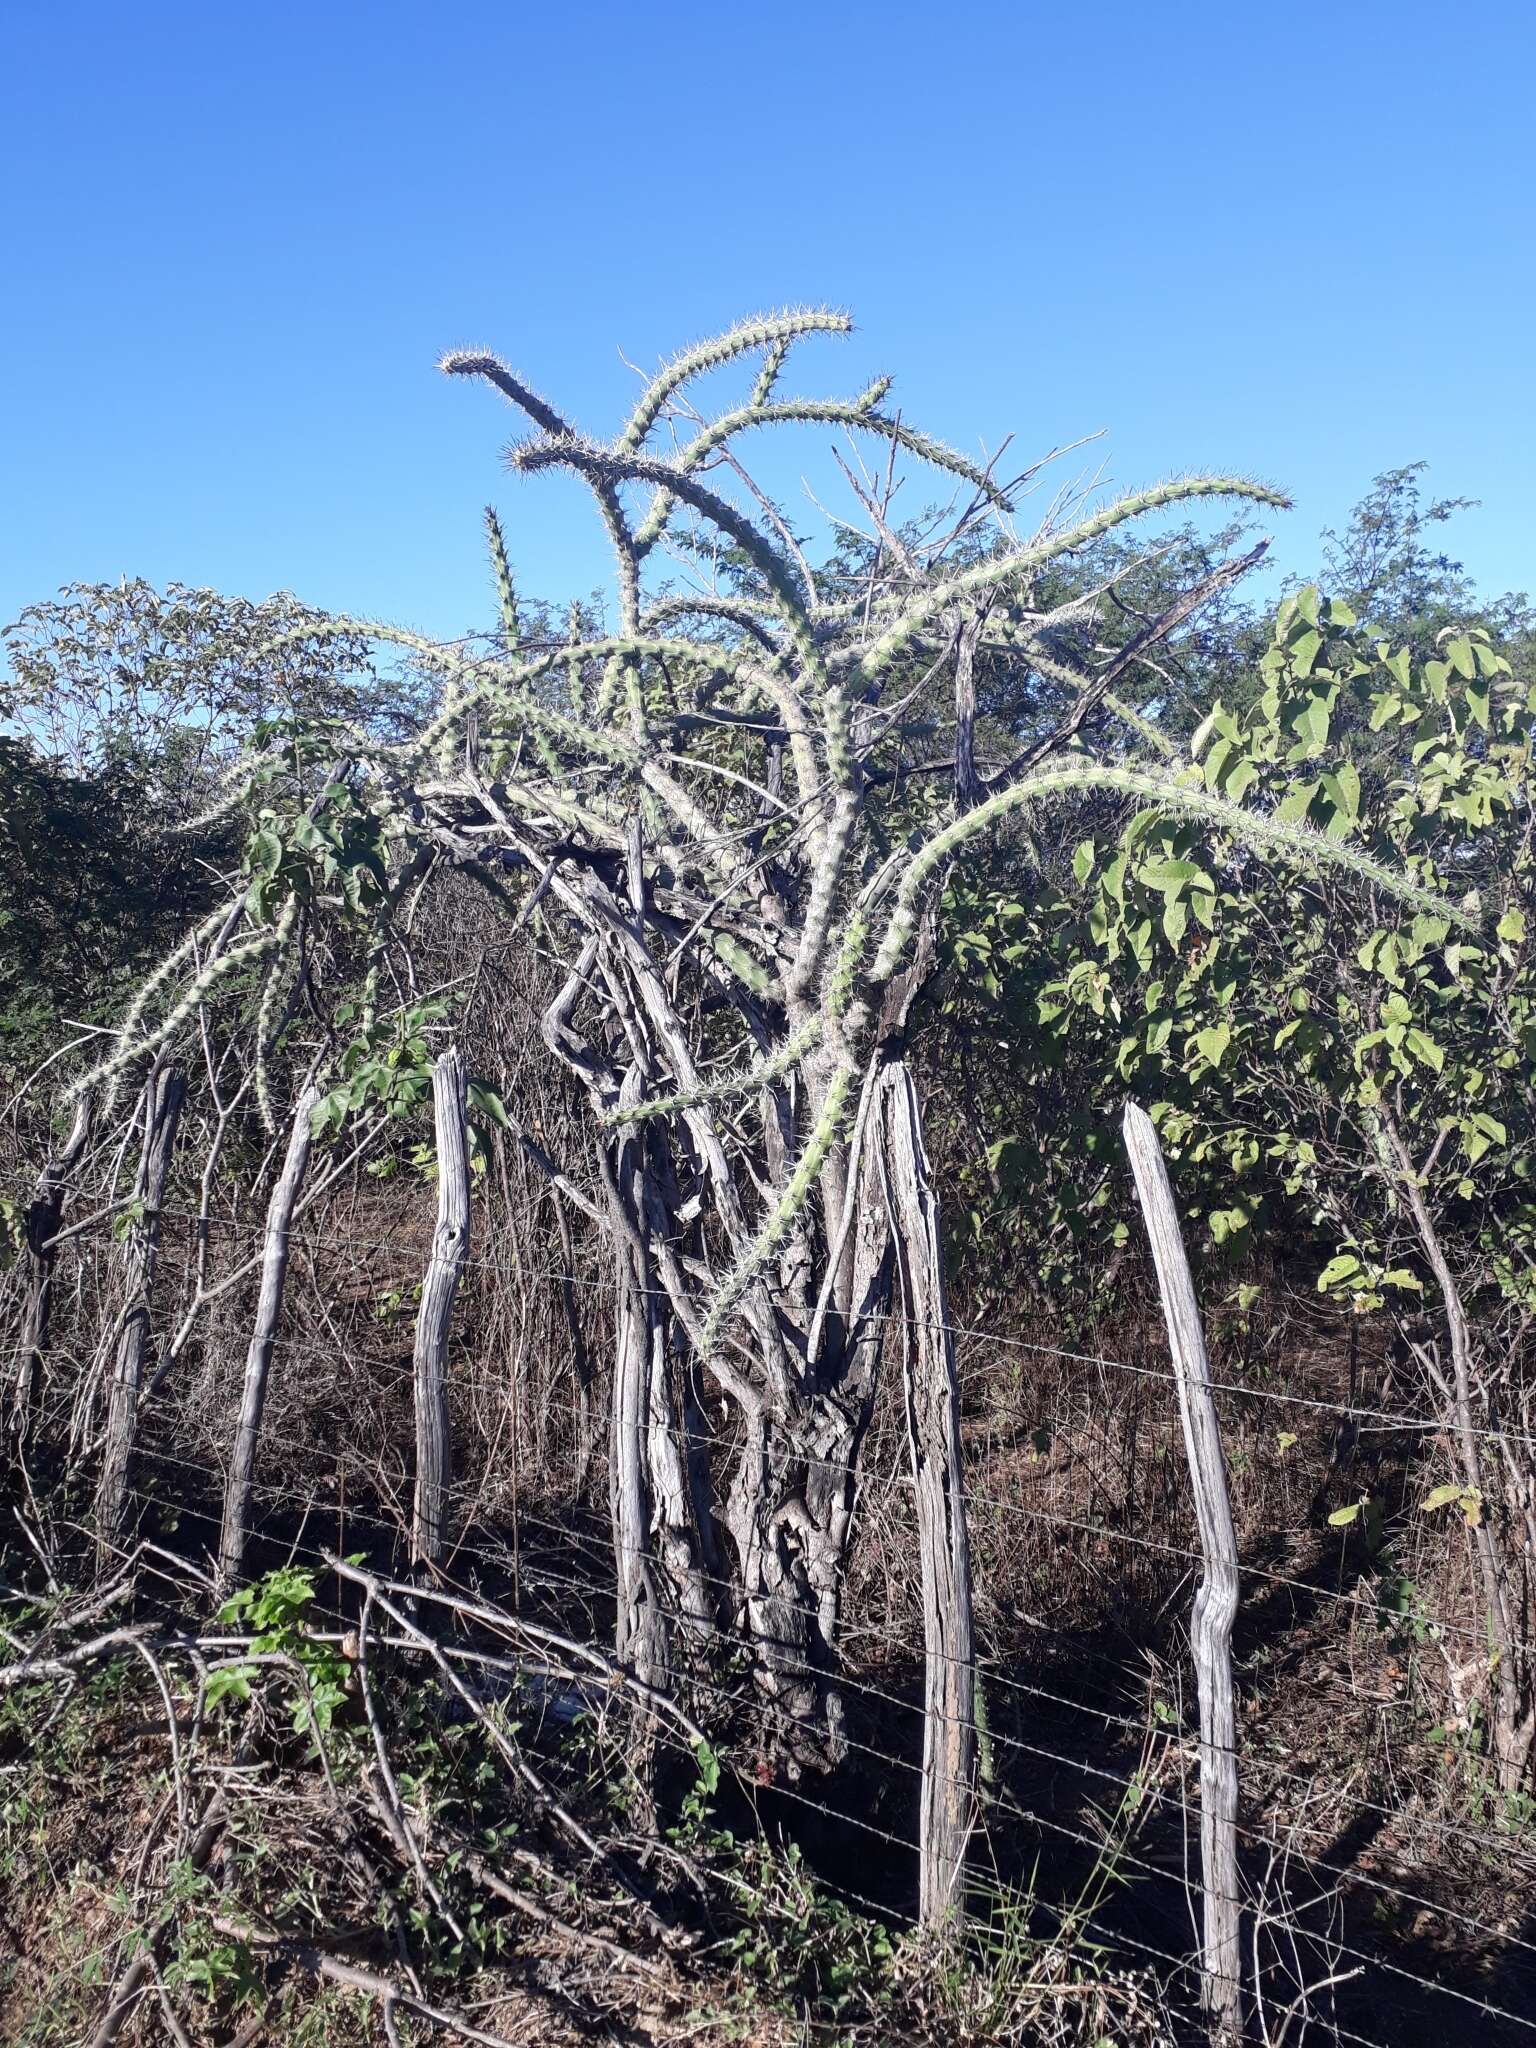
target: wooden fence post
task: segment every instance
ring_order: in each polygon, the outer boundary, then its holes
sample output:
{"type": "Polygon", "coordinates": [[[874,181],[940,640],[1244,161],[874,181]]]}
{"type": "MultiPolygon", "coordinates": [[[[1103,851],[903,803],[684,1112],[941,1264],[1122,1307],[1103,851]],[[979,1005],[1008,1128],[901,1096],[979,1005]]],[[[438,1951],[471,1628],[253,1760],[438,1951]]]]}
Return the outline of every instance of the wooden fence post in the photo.
{"type": "Polygon", "coordinates": [[[434,1063],[433,1090],[438,1188],[438,1215],[416,1324],[414,1356],[416,1467],[412,1530],[413,1561],[438,1563],[444,1549],[447,1497],[451,1474],[451,1446],[446,1394],[446,1366],[452,1308],[470,1237],[470,1180],[466,1120],[467,1077],[463,1055],[457,1047],[448,1047],[434,1063]]]}
{"type": "Polygon", "coordinates": [[[288,1265],[293,1214],[308,1165],[312,1139],[312,1116],[323,1095],[313,1080],[303,1090],[296,1106],[282,1168],[268,1203],[257,1310],[247,1352],[240,1413],[225,1494],[219,1556],[219,1576],[228,1583],[239,1576],[248,1529],[256,1452],[261,1428],[273,1349],[279,1328],[288,1265]]]}
{"type": "Polygon", "coordinates": [[[141,1212],[130,1221],[124,1240],[126,1298],[118,1323],[96,1504],[98,1540],[104,1560],[121,1531],[125,1517],[145,1351],[149,1332],[150,1303],[159,1251],[162,1204],[185,1092],[185,1081],[179,1073],[163,1069],[152,1072],[145,1093],[146,1117],[144,1145],[133,1197],[141,1212]]]}
{"type": "Polygon", "coordinates": [[[89,1089],[77,1101],[72,1128],[61,1150],[46,1162],[34,1187],[23,1225],[24,1244],[19,1353],[12,1389],[11,1424],[18,1436],[26,1435],[48,1340],[55,1254],[51,1241],[58,1232],[71,1189],[70,1178],[85,1156],[92,1134],[96,1096],[89,1089]]]}
{"type": "Polygon", "coordinates": [[[930,1178],[916,1091],[904,1065],[885,1085],[883,1161],[904,1328],[905,1394],[921,1556],[925,1641],[924,1749],[920,1820],[920,1918],[925,1926],[954,1925],[964,1916],[964,1861],[977,1818],[974,1631],[972,1585],[960,1429],[960,1406],[946,1296],[938,1203],[930,1178]]]}
{"type": "Polygon", "coordinates": [[[1155,1262],[1174,1367],[1204,1565],[1193,1608],[1191,1638],[1198,1688],[1201,1731],[1201,1840],[1203,1891],[1202,2003],[1218,2048],[1238,2048],[1243,2036],[1237,1813],[1236,1721],[1231,1637],[1238,1599],[1237,1547],[1203,1331],[1166,1165],[1152,1121],[1136,1104],[1126,1104],[1123,1133],[1155,1262]]]}

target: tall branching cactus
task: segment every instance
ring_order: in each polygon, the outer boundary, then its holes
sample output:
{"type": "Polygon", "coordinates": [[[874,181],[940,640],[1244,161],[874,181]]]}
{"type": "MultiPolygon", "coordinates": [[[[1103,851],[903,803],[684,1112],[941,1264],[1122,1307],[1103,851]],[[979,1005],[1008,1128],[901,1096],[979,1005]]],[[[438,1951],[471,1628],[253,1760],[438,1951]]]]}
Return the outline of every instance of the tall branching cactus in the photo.
{"type": "MultiPolygon", "coordinates": [[[[588,485],[616,562],[616,629],[537,644],[523,630],[499,520],[487,519],[501,631],[484,656],[356,619],[313,630],[370,634],[404,649],[441,680],[441,711],[406,743],[385,746],[361,730],[278,736],[226,795],[254,813],[247,885],[145,981],[105,1058],[78,1085],[110,1091],[224,989],[253,986],[262,1040],[272,1034],[279,978],[337,920],[380,940],[408,894],[450,869],[473,876],[570,965],[544,1039],[588,1097],[623,1310],[614,1373],[614,1539],[622,1562],[620,1634],[652,1677],[681,1667],[722,1629],[744,1635],[785,1756],[802,1762],[838,1748],[836,1644],[856,1474],[892,1302],[943,1300],[937,1215],[920,1143],[897,1111],[910,1009],[932,963],[931,923],[949,863],[1031,807],[1126,799],[1165,807],[1286,863],[1349,870],[1362,885],[1422,906],[1429,892],[1357,851],[1215,796],[1175,760],[1127,760],[1138,724],[1110,687],[1132,661],[1254,558],[1226,563],[1140,634],[1119,663],[1095,651],[1093,602],[1046,603],[1046,571],[1135,520],[1203,498],[1282,505],[1274,490],[1236,478],[1182,477],[1017,533],[1018,484],[906,426],[882,377],[849,400],[782,397],[780,380],[801,341],[849,331],[843,314],[815,309],[753,319],[665,365],[611,441],[590,440],[497,357],[454,353],[442,369],[490,384],[533,430],[508,451],[520,476],[561,468],[588,485]],[[859,490],[871,528],[860,567],[818,574],[788,520],[743,469],[740,445],[766,428],[810,428],[880,452],[859,490]],[[894,530],[890,505],[901,462],[923,468],[951,506],[922,534],[894,530]],[[699,379],[747,363],[747,396],[711,420],[695,409],[699,379]],[[989,674],[991,767],[975,729],[975,663],[989,674]],[[724,1401],[728,1422],[707,1440],[702,1399],[724,1401]]],[[[939,1331],[908,1412],[931,1417],[935,1440],[913,1447],[945,1517],[961,1516],[953,1362],[939,1331]]],[[[944,1641],[969,1645],[964,1528],[922,1530],[932,1586],[966,1607],[944,1641]]],[[[970,1767],[964,1728],[935,1765],[959,1784],[970,1767]]],[[[932,1896],[954,1883],[954,1845],[932,1896]]]]}

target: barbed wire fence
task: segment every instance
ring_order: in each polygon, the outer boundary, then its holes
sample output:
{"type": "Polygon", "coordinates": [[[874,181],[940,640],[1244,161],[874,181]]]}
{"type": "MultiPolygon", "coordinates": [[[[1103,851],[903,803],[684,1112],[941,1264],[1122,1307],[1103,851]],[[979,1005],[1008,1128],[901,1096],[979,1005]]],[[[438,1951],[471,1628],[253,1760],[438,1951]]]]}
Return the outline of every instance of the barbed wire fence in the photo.
{"type": "MultiPolygon", "coordinates": [[[[1451,2039],[1480,2020],[1519,2038],[1536,2030],[1535,1950],[1522,1904],[1536,1866],[1536,1841],[1517,1826],[1481,1826],[1458,1814],[1415,1812],[1412,1820],[1444,1845],[1515,1872],[1509,1912],[1490,1919],[1345,1855],[1318,1851],[1307,1813],[1323,1791],[1390,1829],[1407,1811],[1349,1786],[1319,1788],[1314,1773],[1262,1755],[1235,1719],[1227,1736],[1159,1692],[1137,1713],[1092,1701],[1083,1682],[1049,1684],[1049,1659],[1029,1660],[993,1617],[975,1664],[984,1703],[982,1792],[969,1866],[980,1899],[1040,1850],[1111,1866],[1146,1893],[1185,1899],[1189,1938],[1170,1935],[1166,1907],[1152,1928],[1099,1897],[1080,1923],[1092,1935],[1165,1971],[1170,2008],[1223,2039],[1240,2039],[1236,1996],[1255,2001],[1246,2022],[1265,2041],[1294,2038],[1296,2013],[1341,2041],[1391,2041],[1345,2024],[1334,1995],[1344,1985],[1369,1987],[1349,2017],[1400,1994],[1430,2000],[1451,2039]],[[1426,1916],[1461,1942],[1462,1982],[1418,1968],[1357,1931],[1348,1900],[1365,1899],[1367,1926],[1426,1916]],[[1234,1781],[1227,1880],[1191,1846],[1217,1772],[1234,1781]],[[1256,1784],[1296,1786],[1290,1819],[1265,1819],[1256,1784]],[[1196,1901],[1218,1910],[1226,1949],[1215,1956],[1196,1901]]],[[[252,1491],[270,1519],[253,1530],[265,1552],[304,1560],[337,1595],[315,1606],[342,1633],[357,1626],[359,1596],[440,1601],[526,1648],[527,1609],[587,1619],[587,1646],[597,1656],[613,1594],[613,1532],[554,1518],[536,1488],[488,1527],[484,1473],[456,1479],[447,1495],[448,1538],[436,1573],[400,1575],[412,1548],[410,1485],[346,1496],[257,1474],[252,1491]],[[366,1565],[347,1565],[346,1537],[367,1531],[366,1565]]],[[[924,1698],[912,1675],[922,1653],[910,1624],[856,1613],[850,1601],[838,1684],[863,1710],[846,1738],[866,1790],[877,1772],[888,1787],[882,1804],[831,1798],[797,1782],[760,1783],[760,1759],[721,1753],[747,1794],[867,1845],[883,1881],[861,1890],[834,1861],[827,1880],[864,1909],[898,1921],[912,1916],[900,1893],[913,1868],[924,1698]]],[[[136,1445],[129,1499],[143,1529],[161,1519],[181,1551],[216,1558],[228,1459],[192,1456],[147,1429],[136,1445]]],[[[1071,1513],[968,1478],[965,1507],[977,1524],[1024,1524],[1102,1554],[1145,1555],[1178,1572],[1168,1610],[1197,1571],[1210,1568],[1212,1548],[1119,1526],[1102,1510],[1071,1513]]],[[[1239,1404],[1276,1404],[1359,1429],[1430,1439],[1445,1429],[1443,1417],[1217,1377],[1205,1366],[1203,1393],[1239,1404]]],[[[1339,1612],[1350,1629],[1392,1625],[1361,1571],[1352,1588],[1278,1570],[1239,1550],[1229,1560],[1247,1599],[1272,1592],[1339,1612]]],[[[953,1322],[955,1340],[1180,1391],[1182,1371],[953,1322]]],[[[278,1331],[271,1342],[277,1359],[348,1367],[351,1396],[411,1387],[416,1375],[394,1353],[338,1359],[335,1348],[278,1331]]],[[[463,1271],[611,1294],[613,1276],[467,1254],[463,1271]]],[[[190,1238],[217,1229],[248,1240],[252,1221],[166,1205],[156,1219],[190,1226],[179,1298],[196,1301],[203,1289],[190,1238]]],[[[897,1515],[914,1482],[895,1466],[850,1474],[868,1527],[897,1515]]],[[[710,1703],[723,1726],[750,1703],[744,1681],[711,1676],[699,1659],[686,1675],[690,1700],[710,1703]]],[[[312,1255],[409,1253],[399,1242],[321,1226],[292,1240],[312,1255]]],[[[455,1355],[447,1371],[453,1403],[506,1396],[507,1378],[455,1355]]],[[[1431,1615],[1421,1624],[1428,1641],[1486,1655],[1486,1642],[1468,1620],[1431,1615]]],[[[260,1446],[301,1470],[324,1446],[266,1421],[260,1446]]],[[[120,1203],[56,1230],[61,1244],[111,1243],[120,1203]]],[[[1397,1731],[1395,1753],[1443,1763],[1446,1741],[1397,1731]]],[[[141,1408],[152,1419],[175,1354],[147,1374],[141,1408]]],[[[727,1619],[689,1622],[726,1651],[737,1641],[727,1619]]],[[[546,1390],[540,1401],[574,1427],[590,1412],[546,1390]]],[[[1489,1423],[1478,1433],[1532,1449],[1531,1436],[1489,1423]]],[[[661,1716],[657,1739],[687,1751],[684,1731],[661,1716]]],[[[553,1662],[580,1701],[591,1678],[553,1662]]],[[[9,1375],[24,1354],[28,1337],[4,1347],[9,1375]]],[[[1039,1620],[1023,1632],[1030,1646],[1053,1630],[1039,1620]]],[[[710,1579],[727,1615],[733,1586],[710,1579]]],[[[229,1269],[235,1278],[256,1270],[259,1254],[229,1269]]],[[[169,1247],[162,1249],[161,1300],[168,1293],[169,1247]]],[[[101,1194],[84,1180],[60,1192],[101,1194]]],[[[490,1655],[457,1644],[452,1656],[490,1655]]]]}

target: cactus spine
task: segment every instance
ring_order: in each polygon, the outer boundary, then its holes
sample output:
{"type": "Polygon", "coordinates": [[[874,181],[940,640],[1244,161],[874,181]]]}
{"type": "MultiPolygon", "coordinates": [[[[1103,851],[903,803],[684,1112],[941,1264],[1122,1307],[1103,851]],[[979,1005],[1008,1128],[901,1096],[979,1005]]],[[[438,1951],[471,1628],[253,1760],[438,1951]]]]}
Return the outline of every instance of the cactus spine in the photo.
{"type": "Polygon", "coordinates": [[[615,445],[620,453],[631,454],[641,447],[675,391],[692,378],[746,353],[789,343],[800,336],[817,332],[848,334],[854,325],[848,315],[825,309],[812,309],[750,319],[676,357],[651,380],[615,445]]]}
{"type": "Polygon", "coordinates": [[[824,1104],[819,1118],[780,1197],[763,1228],[734,1269],[722,1283],[700,1329],[699,1352],[707,1361],[722,1349],[727,1322],[777,1248],[781,1245],[810,1199],[831,1150],[842,1134],[847,1117],[855,1068],[845,1059],[834,1068],[828,1081],[824,1104]]]}
{"type": "Polygon", "coordinates": [[[1019,810],[1052,797],[1098,791],[1136,797],[1227,832],[1234,840],[1261,852],[1271,852],[1302,869],[1340,868],[1418,911],[1476,930],[1476,920],[1439,894],[1420,885],[1410,874],[1308,828],[1246,809],[1203,788],[1149,772],[1090,761],[1067,760],[1047,765],[952,821],[916,851],[903,876],[870,975],[877,984],[890,978],[915,928],[922,892],[931,875],[969,840],[1019,810]]]}
{"type": "Polygon", "coordinates": [[[1172,504],[1209,496],[1232,496],[1284,509],[1289,501],[1275,489],[1244,479],[1231,477],[1187,477],[1130,494],[1066,530],[1001,557],[990,559],[935,585],[909,604],[858,664],[865,680],[872,682],[932,619],[1005,583],[1018,581],[1045,563],[1087,545],[1124,524],[1172,504]]]}

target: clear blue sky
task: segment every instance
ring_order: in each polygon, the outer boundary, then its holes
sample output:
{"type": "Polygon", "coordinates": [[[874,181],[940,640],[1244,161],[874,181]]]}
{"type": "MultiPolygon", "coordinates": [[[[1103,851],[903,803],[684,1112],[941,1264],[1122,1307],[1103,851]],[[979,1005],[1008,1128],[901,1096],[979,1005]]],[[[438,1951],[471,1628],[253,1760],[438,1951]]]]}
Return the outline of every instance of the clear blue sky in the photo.
{"type": "Polygon", "coordinates": [[[858,336],[808,352],[795,389],[845,391],[889,368],[907,416],[969,449],[1011,430],[1022,454],[1103,426],[1114,480],[1131,484],[1185,466],[1246,469],[1291,488],[1299,508],[1278,526],[1282,561],[1309,566],[1317,540],[1382,468],[1425,457],[1435,489],[1482,499],[1454,534],[1485,587],[1535,585],[1536,370],[1536,7],[1527,0],[1315,4],[830,4],[334,4],[227,6],[8,0],[0,39],[6,90],[0,161],[5,286],[0,619],[66,580],[141,574],[260,595],[276,588],[447,634],[488,620],[478,508],[499,504],[522,585],[562,597],[601,580],[607,553],[568,485],[508,477],[499,459],[514,418],[494,394],[434,374],[445,346],[494,346],[595,432],[611,430],[635,386],[617,351],[646,363],[752,309],[825,299],[855,312],[858,336]]]}

